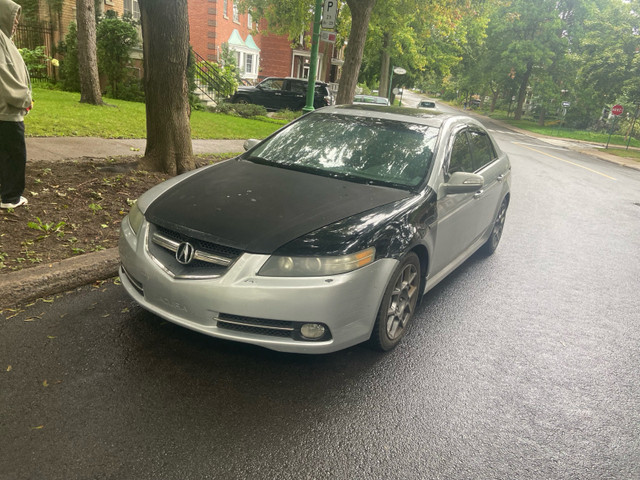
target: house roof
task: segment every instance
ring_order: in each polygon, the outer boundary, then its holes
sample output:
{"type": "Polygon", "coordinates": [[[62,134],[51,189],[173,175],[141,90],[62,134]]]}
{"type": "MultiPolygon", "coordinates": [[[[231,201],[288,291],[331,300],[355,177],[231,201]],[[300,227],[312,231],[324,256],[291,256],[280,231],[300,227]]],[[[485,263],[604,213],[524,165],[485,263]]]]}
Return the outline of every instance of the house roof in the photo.
{"type": "Polygon", "coordinates": [[[230,36],[228,41],[229,45],[232,45],[244,47],[246,46],[244,41],[242,39],[237,29],[234,29],[230,36]]]}
{"type": "Polygon", "coordinates": [[[246,46],[251,49],[253,50],[260,51],[260,49],[256,44],[253,39],[251,35],[248,35],[246,40],[245,41],[246,46]]]}

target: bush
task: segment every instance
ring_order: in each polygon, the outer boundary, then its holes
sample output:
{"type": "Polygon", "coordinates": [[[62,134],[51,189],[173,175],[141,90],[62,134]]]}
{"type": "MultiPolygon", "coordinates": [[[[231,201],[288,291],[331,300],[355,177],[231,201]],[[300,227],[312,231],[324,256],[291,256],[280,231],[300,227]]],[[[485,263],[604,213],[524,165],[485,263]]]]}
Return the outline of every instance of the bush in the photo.
{"type": "Polygon", "coordinates": [[[239,116],[245,118],[249,118],[257,116],[266,116],[267,112],[264,106],[252,104],[238,104],[222,102],[214,109],[215,112],[239,116]]]}
{"type": "Polygon", "coordinates": [[[58,50],[63,56],[60,67],[60,75],[62,82],[62,88],[67,91],[71,91],[76,92],[80,91],[80,85],[78,59],[77,38],[77,27],[75,23],[71,23],[67,34],[63,42],[59,43],[58,50]]]}
{"type": "Polygon", "coordinates": [[[121,99],[129,99],[122,96],[119,91],[123,87],[125,83],[129,85],[129,91],[132,84],[129,73],[127,69],[131,60],[131,52],[138,41],[137,29],[130,18],[119,19],[116,12],[108,11],[106,16],[99,21],[96,31],[97,50],[99,70],[107,76],[109,83],[108,93],[114,98],[121,99]]]}
{"type": "Polygon", "coordinates": [[[28,69],[30,77],[35,78],[47,78],[47,63],[52,58],[44,53],[46,47],[42,46],[38,46],[33,50],[26,48],[18,49],[28,69]]]}

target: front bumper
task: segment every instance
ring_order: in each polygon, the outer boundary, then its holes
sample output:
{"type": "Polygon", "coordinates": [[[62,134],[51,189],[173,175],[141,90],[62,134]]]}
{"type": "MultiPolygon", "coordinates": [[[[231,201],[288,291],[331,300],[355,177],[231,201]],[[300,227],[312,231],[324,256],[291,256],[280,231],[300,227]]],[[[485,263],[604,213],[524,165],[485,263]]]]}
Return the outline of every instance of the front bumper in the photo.
{"type": "Polygon", "coordinates": [[[127,217],[122,223],[119,248],[122,265],[120,276],[124,288],[142,307],[169,321],[214,337],[254,344],[278,351],[298,353],[330,353],[369,339],[387,283],[398,262],[392,259],[380,259],[365,267],[345,274],[319,277],[266,277],[256,275],[269,256],[245,253],[240,256],[224,275],[214,278],[189,279],[173,277],[152,258],[147,247],[149,227],[145,220],[137,238],[130,228],[127,217]],[[273,335],[266,331],[259,333],[254,329],[239,331],[219,327],[220,318],[238,318],[263,319],[271,325],[286,322],[320,323],[328,327],[330,338],[318,341],[304,340],[273,335]]]}

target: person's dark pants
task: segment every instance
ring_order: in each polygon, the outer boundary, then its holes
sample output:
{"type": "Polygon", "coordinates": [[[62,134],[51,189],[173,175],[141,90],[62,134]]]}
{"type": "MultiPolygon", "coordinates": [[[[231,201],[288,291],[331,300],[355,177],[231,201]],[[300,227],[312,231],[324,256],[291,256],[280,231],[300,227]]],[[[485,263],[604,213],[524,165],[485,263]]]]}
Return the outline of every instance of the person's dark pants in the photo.
{"type": "Polygon", "coordinates": [[[24,133],[25,131],[24,122],[0,121],[0,195],[2,203],[14,203],[18,201],[25,189],[26,147],[24,133]]]}

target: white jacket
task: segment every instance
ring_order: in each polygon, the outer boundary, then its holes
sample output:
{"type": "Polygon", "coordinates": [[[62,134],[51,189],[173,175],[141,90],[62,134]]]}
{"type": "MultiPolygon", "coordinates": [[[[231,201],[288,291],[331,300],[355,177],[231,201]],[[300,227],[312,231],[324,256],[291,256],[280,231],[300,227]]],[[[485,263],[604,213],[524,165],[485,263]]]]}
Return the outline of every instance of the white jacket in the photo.
{"type": "Polygon", "coordinates": [[[32,102],[31,91],[31,85],[28,71],[23,59],[10,37],[15,19],[20,12],[21,6],[11,0],[0,0],[0,121],[22,121],[32,102]]]}

